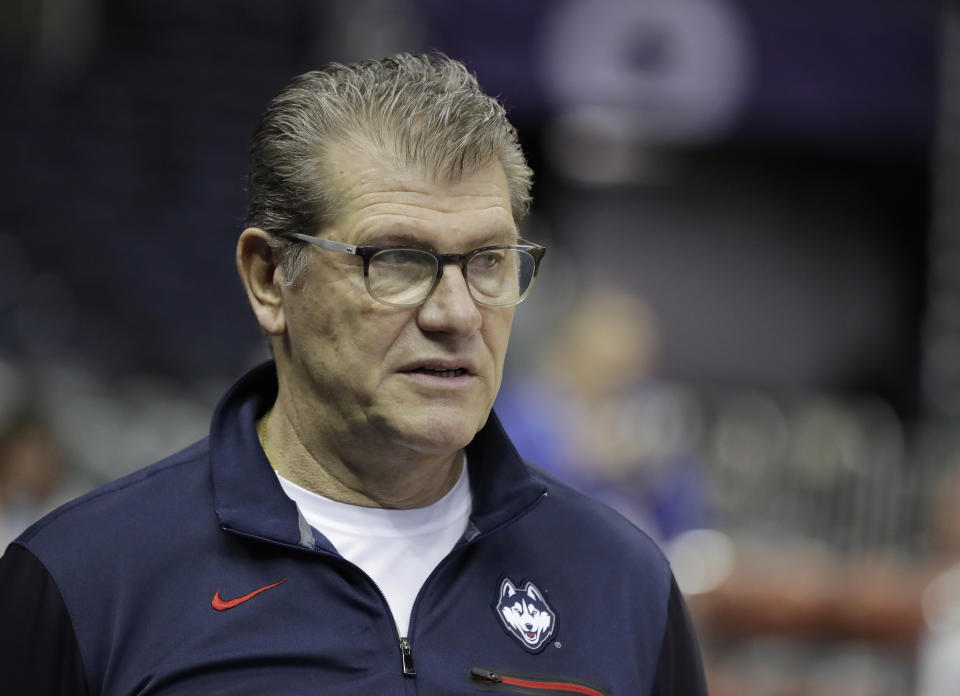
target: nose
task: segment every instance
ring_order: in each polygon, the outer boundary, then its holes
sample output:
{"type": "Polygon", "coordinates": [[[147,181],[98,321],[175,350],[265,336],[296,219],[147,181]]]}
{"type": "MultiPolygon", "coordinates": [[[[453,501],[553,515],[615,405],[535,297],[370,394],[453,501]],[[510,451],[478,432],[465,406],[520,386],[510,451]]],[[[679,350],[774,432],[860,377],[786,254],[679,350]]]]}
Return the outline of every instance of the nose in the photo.
{"type": "Polygon", "coordinates": [[[461,336],[468,336],[478,331],[482,323],[482,316],[479,309],[470,294],[461,269],[458,265],[452,263],[444,266],[441,278],[434,292],[426,302],[420,306],[417,319],[420,326],[425,332],[439,332],[461,336]]]}

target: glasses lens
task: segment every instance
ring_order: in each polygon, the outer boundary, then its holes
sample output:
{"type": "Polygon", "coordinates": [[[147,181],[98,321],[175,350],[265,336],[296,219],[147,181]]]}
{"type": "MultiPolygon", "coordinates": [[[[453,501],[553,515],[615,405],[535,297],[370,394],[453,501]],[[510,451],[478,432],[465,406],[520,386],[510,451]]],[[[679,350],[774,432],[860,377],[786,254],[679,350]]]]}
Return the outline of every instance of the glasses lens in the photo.
{"type": "Polygon", "coordinates": [[[425,298],[432,287],[437,271],[437,262],[434,256],[427,252],[413,249],[391,249],[377,252],[370,260],[367,282],[370,292],[379,300],[396,305],[415,305],[425,298]]]}
{"type": "Polygon", "coordinates": [[[523,298],[532,284],[536,265],[534,257],[525,251],[514,249],[492,249],[479,252],[470,257],[467,267],[467,279],[471,293],[476,301],[491,305],[508,305],[517,303],[523,298]]]}

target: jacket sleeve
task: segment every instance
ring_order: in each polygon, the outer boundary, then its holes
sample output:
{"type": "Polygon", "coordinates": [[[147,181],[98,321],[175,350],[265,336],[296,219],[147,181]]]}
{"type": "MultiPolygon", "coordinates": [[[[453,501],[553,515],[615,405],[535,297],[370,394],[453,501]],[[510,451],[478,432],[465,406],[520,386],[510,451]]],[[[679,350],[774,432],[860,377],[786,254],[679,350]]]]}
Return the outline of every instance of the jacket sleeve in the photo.
{"type": "Polygon", "coordinates": [[[6,693],[28,696],[89,696],[84,669],[74,628],[58,587],[41,562],[28,550],[17,544],[11,544],[0,560],[0,676],[6,693]]]}
{"type": "Polygon", "coordinates": [[[708,693],[699,649],[694,630],[681,593],[675,579],[671,578],[671,587],[666,624],[656,671],[650,696],[707,696],[708,693]]]}

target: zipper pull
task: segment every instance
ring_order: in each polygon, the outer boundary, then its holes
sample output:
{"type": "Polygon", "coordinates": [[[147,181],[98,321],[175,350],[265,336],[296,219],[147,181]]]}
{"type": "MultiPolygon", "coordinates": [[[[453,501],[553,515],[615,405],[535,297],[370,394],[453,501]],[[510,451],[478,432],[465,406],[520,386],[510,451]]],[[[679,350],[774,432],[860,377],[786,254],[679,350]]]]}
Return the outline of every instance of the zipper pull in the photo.
{"type": "Polygon", "coordinates": [[[402,637],[400,641],[400,647],[402,659],[402,670],[404,675],[412,677],[416,675],[412,655],[412,645],[406,637],[402,637]]]}
{"type": "Polygon", "coordinates": [[[471,668],[471,674],[472,678],[479,681],[498,683],[502,682],[500,675],[496,673],[483,668],[471,668]]]}

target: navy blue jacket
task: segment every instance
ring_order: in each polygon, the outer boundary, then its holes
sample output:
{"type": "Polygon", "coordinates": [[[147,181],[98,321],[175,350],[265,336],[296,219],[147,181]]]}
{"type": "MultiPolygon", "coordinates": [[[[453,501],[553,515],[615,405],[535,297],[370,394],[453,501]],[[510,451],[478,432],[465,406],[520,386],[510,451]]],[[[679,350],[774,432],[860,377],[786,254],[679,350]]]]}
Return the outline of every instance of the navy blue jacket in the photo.
{"type": "Polygon", "coordinates": [[[666,560],[648,537],[614,512],[521,460],[493,415],[468,448],[474,508],[466,535],[428,578],[415,603],[408,637],[401,641],[380,589],[358,568],[341,557],[322,534],[305,523],[295,504],[285,496],[257,440],[255,421],[274,402],[276,373],[269,362],[238,381],[217,407],[208,439],[65,505],[34,525],[9,547],[0,564],[0,692],[14,694],[204,694],[373,694],[583,693],[705,695],[699,655],[686,611],[666,560]],[[539,616],[539,624],[510,625],[509,603],[519,617],[539,616]]]}

